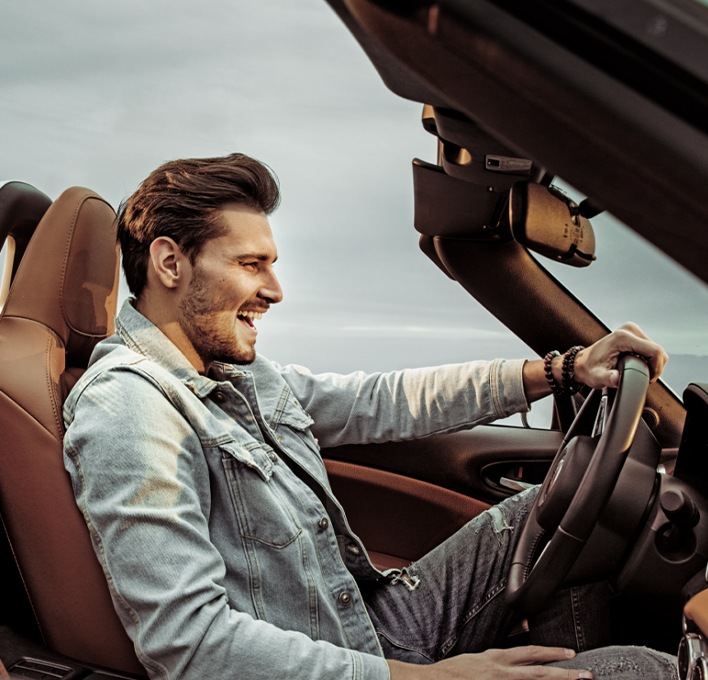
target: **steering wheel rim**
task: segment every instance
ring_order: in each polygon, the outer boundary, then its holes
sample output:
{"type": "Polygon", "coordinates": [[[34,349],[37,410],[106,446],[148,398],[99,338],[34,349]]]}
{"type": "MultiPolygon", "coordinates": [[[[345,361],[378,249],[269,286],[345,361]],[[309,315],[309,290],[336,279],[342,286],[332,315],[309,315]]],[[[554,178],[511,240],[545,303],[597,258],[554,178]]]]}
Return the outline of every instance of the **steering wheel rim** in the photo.
{"type": "Polygon", "coordinates": [[[643,359],[632,355],[623,355],[618,362],[620,380],[617,390],[591,392],[563,440],[532,507],[514,552],[506,592],[507,601],[517,611],[527,614],[538,608],[561,584],[580,554],[610,499],[634,438],[644,405],[649,382],[649,370],[643,359]],[[611,397],[615,393],[609,416],[605,413],[603,430],[598,438],[581,435],[595,411],[603,401],[604,396],[611,397]],[[572,472],[573,457],[583,462],[583,469],[578,472],[578,462],[572,472]],[[563,480],[563,466],[570,470],[565,476],[570,480],[563,480]],[[589,461],[585,469],[584,462],[588,457],[589,461]]]}

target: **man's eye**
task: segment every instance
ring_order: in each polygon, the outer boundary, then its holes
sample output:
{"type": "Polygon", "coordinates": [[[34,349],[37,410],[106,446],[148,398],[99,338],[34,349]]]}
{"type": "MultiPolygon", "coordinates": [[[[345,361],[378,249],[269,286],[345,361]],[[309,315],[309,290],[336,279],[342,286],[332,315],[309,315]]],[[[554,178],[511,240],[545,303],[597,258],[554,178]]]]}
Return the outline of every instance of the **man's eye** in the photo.
{"type": "Polygon", "coordinates": [[[257,267],[259,263],[257,262],[244,262],[243,261],[242,266],[249,267],[257,267]]]}

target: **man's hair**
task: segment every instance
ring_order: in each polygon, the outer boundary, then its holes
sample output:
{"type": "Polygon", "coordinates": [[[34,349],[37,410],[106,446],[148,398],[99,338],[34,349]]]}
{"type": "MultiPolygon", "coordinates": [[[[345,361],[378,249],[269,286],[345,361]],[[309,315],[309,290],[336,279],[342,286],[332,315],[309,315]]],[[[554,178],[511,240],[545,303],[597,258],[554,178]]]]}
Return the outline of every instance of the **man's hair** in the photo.
{"type": "Polygon", "coordinates": [[[226,227],[220,218],[219,210],[227,203],[240,203],[268,214],[275,210],[280,200],[277,178],[264,164],[243,154],[234,153],[225,157],[175,160],[164,164],[149,175],[131,197],[121,203],[118,213],[117,236],[121,246],[123,267],[130,291],[138,298],[146,287],[150,245],[158,237],[165,236],[173,239],[194,264],[205,243],[226,233],[226,227]]]}

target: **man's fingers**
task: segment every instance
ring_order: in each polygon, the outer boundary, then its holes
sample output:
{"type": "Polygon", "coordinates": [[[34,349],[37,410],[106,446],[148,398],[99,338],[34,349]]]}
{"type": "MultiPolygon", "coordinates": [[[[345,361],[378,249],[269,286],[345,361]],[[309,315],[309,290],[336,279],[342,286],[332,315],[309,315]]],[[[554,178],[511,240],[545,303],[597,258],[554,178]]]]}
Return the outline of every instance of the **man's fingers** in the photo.
{"type": "MultiPolygon", "coordinates": [[[[593,675],[588,671],[545,666],[525,666],[508,669],[503,675],[495,675],[493,680],[567,680],[592,679],[593,675]]],[[[471,678],[468,680],[477,680],[477,678],[471,678]]]]}
{"type": "Polygon", "coordinates": [[[655,382],[661,375],[669,359],[668,355],[662,348],[662,352],[653,359],[649,364],[651,375],[651,383],[655,382]]]}
{"type": "Polygon", "coordinates": [[[634,353],[645,358],[650,371],[651,382],[655,382],[661,375],[669,357],[662,347],[650,340],[636,324],[628,323],[579,353],[576,359],[576,373],[579,381],[595,388],[608,386],[617,388],[618,380],[618,375],[615,369],[619,355],[628,352],[634,353]]]}
{"type": "Polygon", "coordinates": [[[642,331],[640,327],[633,323],[627,323],[620,327],[617,332],[622,334],[622,340],[626,343],[627,347],[621,351],[631,351],[642,356],[647,360],[650,370],[652,382],[659,378],[669,358],[668,355],[661,346],[655,343],[642,331]]]}
{"type": "Polygon", "coordinates": [[[588,671],[584,670],[565,669],[559,668],[555,668],[552,670],[557,670],[562,672],[561,676],[553,676],[554,680],[557,678],[557,680],[567,680],[588,679],[592,679],[593,677],[592,673],[588,671]]]}
{"type": "Polygon", "coordinates": [[[570,662],[575,656],[575,651],[560,648],[532,646],[509,649],[491,649],[481,653],[464,654],[447,658],[430,665],[413,665],[388,659],[391,680],[568,680],[589,679],[593,677],[591,671],[542,665],[553,662],[570,662]]]}
{"type": "Polygon", "coordinates": [[[650,339],[636,323],[632,322],[627,322],[619,327],[618,330],[626,330],[630,333],[634,335],[645,339],[650,341],[650,339]]]}
{"type": "Polygon", "coordinates": [[[638,354],[646,359],[650,372],[652,382],[656,381],[660,376],[669,358],[663,348],[650,340],[640,337],[630,335],[625,340],[628,348],[622,351],[629,351],[638,354]]]}
{"type": "Polygon", "coordinates": [[[652,379],[655,380],[659,377],[669,359],[669,355],[664,350],[664,348],[648,339],[645,335],[639,336],[628,333],[621,339],[626,343],[626,347],[625,351],[633,352],[642,356],[647,360],[652,375],[652,379]]]}
{"type": "Polygon", "coordinates": [[[498,662],[513,665],[520,665],[541,664],[556,661],[561,661],[574,658],[575,654],[573,650],[557,647],[549,647],[533,645],[504,649],[492,649],[486,652],[498,662]]]}
{"type": "Polygon", "coordinates": [[[510,680],[532,680],[536,679],[559,680],[576,680],[580,678],[593,678],[592,674],[588,670],[568,669],[541,665],[555,661],[566,661],[575,657],[574,650],[554,647],[526,646],[509,649],[499,650],[488,650],[487,654],[491,656],[495,662],[504,668],[504,674],[497,676],[510,680]]]}
{"type": "Polygon", "coordinates": [[[618,370],[615,369],[608,371],[607,384],[608,387],[615,389],[619,386],[620,374],[618,370]]]}

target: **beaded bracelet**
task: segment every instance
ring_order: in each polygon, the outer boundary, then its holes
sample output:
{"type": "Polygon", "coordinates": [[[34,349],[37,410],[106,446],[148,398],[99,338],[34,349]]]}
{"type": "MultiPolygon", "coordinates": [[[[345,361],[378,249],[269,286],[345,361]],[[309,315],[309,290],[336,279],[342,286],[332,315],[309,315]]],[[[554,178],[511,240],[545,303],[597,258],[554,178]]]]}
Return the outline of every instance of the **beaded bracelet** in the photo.
{"type": "Polygon", "coordinates": [[[562,379],[563,391],[571,396],[584,387],[584,384],[580,383],[575,380],[575,371],[574,373],[576,355],[585,347],[577,345],[567,350],[563,357],[562,379]]]}
{"type": "Polygon", "coordinates": [[[559,396],[563,394],[563,389],[556,381],[553,375],[551,365],[553,358],[560,356],[560,352],[557,350],[549,351],[544,358],[544,368],[546,380],[547,380],[553,394],[559,396]]]}

